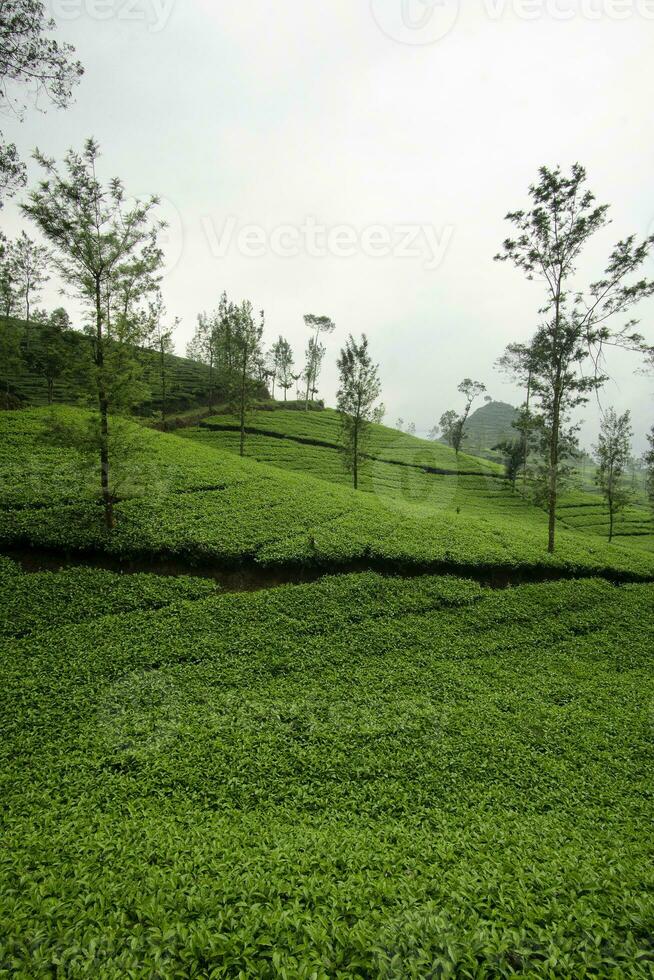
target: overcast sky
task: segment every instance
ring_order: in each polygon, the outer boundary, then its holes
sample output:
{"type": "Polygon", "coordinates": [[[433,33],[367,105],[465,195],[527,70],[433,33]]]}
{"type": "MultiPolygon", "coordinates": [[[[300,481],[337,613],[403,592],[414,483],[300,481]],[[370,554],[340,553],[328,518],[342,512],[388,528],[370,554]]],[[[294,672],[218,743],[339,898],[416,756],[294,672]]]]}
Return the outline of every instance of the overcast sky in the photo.
{"type": "MultiPolygon", "coordinates": [[[[527,339],[535,327],[543,288],[492,260],[508,230],[504,213],[527,203],[527,189],[539,166],[583,162],[598,200],[610,203],[613,222],[588,257],[587,272],[595,279],[615,239],[654,231],[652,68],[654,0],[466,0],[464,10],[453,0],[275,0],[48,0],[61,36],[75,45],[86,70],[71,109],[30,114],[21,125],[4,119],[2,127],[26,157],[34,146],[57,158],[92,134],[101,143],[106,176],[122,176],[129,194],[159,193],[169,223],[164,297],[171,315],[182,317],[176,350],[183,352],[199,312],[216,306],[221,290],[266,311],[268,341],[283,333],[301,358],[306,342],[303,313],[329,314],[338,325],[330,344],[320,394],[334,402],[337,349],[348,333],[366,331],[381,369],[388,422],[400,415],[426,431],[457,399],[456,384],[466,375],[483,381],[494,398],[518,402],[518,393],[492,366],[508,342],[527,339]]],[[[619,354],[608,362],[614,379],[602,393],[603,404],[632,411],[638,451],[651,424],[654,378],[638,376],[634,357],[619,354]]],[[[24,225],[13,203],[0,216],[4,232],[13,235],[24,225]]],[[[654,302],[638,308],[643,331],[654,344],[654,302]]],[[[586,406],[583,442],[595,439],[599,406],[586,406]]],[[[43,296],[48,305],[60,302],[52,288],[43,296]]]]}

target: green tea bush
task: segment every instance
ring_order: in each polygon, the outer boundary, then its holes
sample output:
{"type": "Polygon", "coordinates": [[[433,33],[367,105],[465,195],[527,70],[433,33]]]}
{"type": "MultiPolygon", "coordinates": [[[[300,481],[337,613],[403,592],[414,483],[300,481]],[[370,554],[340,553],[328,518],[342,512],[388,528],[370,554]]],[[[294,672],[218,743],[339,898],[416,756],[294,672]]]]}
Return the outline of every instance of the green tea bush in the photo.
{"type": "MultiPolygon", "coordinates": [[[[653,686],[654,585],[615,586],[600,580],[557,582],[492,592],[453,578],[394,579],[367,573],[250,594],[209,596],[157,609],[125,611],[83,623],[42,624],[29,637],[5,641],[1,662],[0,777],[3,850],[0,865],[0,976],[350,978],[649,977],[654,967],[651,761],[653,686]]],[[[67,581],[72,605],[81,607],[94,588],[80,571],[67,581]]],[[[22,577],[4,562],[6,577],[22,577]]]]}

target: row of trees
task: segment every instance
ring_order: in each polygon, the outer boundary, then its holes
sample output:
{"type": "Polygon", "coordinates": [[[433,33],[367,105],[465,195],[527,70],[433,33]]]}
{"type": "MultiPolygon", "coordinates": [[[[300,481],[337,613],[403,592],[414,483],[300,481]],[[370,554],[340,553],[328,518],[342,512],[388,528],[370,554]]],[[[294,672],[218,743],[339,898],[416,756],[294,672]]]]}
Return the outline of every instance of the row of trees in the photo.
{"type": "Polygon", "coordinates": [[[262,394],[262,386],[266,386],[274,400],[277,387],[283,391],[283,401],[287,401],[289,391],[295,386],[296,398],[300,398],[300,385],[305,409],[309,409],[310,403],[318,394],[318,382],[326,350],[320,338],[334,331],[335,325],[329,317],[305,314],[304,321],[310,332],[303,369],[295,371],[295,358],[290,342],[281,334],[266,352],[263,346],[264,311],[259,314],[259,330],[255,331],[251,304],[247,301],[234,305],[223,292],[217,308],[213,312],[200,314],[195,332],[185,351],[188,357],[206,366],[208,374],[208,404],[212,410],[217,400],[233,406],[235,401],[247,403],[254,397],[262,394]],[[249,383],[237,380],[243,376],[243,359],[245,355],[249,383]],[[233,397],[236,389],[239,397],[233,397]]]}

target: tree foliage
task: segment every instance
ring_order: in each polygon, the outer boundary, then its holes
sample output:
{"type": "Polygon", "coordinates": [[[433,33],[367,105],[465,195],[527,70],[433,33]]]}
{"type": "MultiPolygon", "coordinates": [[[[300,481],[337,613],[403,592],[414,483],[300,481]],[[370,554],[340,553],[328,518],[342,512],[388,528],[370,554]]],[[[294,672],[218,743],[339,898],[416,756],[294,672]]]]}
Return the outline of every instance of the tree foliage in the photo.
{"type": "MultiPolygon", "coordinates": [[[[59,42],[50,35],[56,26],[54,21],[46,15],[46,6],[39,0],[3,0],[0,4],[0,108],[12,112],[21,119],[30,100],[39,106],[48,101],[58,107],[65,107],[71,100],[73,88],[83,73],[81,63],[73,59],[74,49],[71,45],[59,42]]],[[[0,207],[5,196],[11,196],[26,182],[26,168],[20,159],[15,143],[6,144],[0,132],[0,207]]]]}
{"type": "Polygon", "coordinates": [[[454,449],[457,457],[461,449],[466,436],[466,424],[474,401],[487,390],[483,383],[475,381],[466,377],[458,386],[457,390],[463,395],[465,400],[463,410],[459,413],[452,409],[445,412],[440,419],[440,427],[447,444],[454,449]]]}
{"type": "Polygon", "coordinates": [[[146,340],[148,328],[147,318],[140,305],[157,285],[157,271],[163,258],[157,239],[163,223],[152,218],[159,199],[153,196],[144,201],[127,202],[122,182],[116,177],[103,186],[96,173],[100,147],[92,140],[88,140],[82,153],[69,150],[60,169],[53,161],[37,152],[36,158],[46,174],[21,210],[35,223],[54,250],[53,262],[65,284],[72,288],[86,306],[90,314],[89,331],[92,338],[92,382],[98,407],[98,425],[94,428],[100,464],[100,485],[107,528],[113,527],[114,521],[111,481],[111,449],[117,442],[110,437],[110,412],[128,412],[143,393],[142,368],[136,356],[136,348],[146,340]]]}
{"type": "Polygon", "coordinates": [[[632,431],[629,411],[618,416],[613,408],[609,408],[603,415],[598,442],[594,448],[598,465],[596,476],[596,481],[607,505],[609,517],[609,543],[613,537],[615,517],[625,506],[631,497],[631,492],[625,484],[625,476],[630,457],[632,431]]]}
{"type": "Polygon", "coordinates": [[[371,361],[367,336],[363,333],[359,344],[350,334],[337,360],[340,382],[337,394],[337,406],[341,419],[341,447],[345,468],[352,473],[354,489],[358,489],[359,474],[364,457],[371,424],[382,420],[384,411],[383,406],[377,403],[381,393],[381,385],[377,365],[371,361]]]}
{"type": "Polygon", "coordinates": [[[530,280],[538,279],[544,287],[545,300],[539,312],[543,320],[530,344],[527,359],[537,400],[539,429],[543,438],[547,473],[548,551],[553,552],[555,545],[556,511],[563,446],[570,441],[572,430],[566,423],[572,411],[587,400],[589,393],[603,384],[602,366],[605,347],[616,346],[641,351],[645,349],[643,338],[635,331],[636,321],[627,317],[634,304],[654,293],[654,282],[641,276],[640,270],[654,242],[654,235],[639,241],[633,235],[618,242],[610,253],[602,275],[582,288],[576,280],[577,263],[590,240],[608,224],[608,205],[596,205],[594,196],[586,187],[586,172],[580,164],[575,164],[567,176],[559,169],[540,168],[538,182],[529,187],[530,205],[528,209],[511,212],[505,217],[516,229],[515,237],[506,239],[496,260],[510,262],[530,280]],[[593,371],[582,374],[582,367],[589,358],[593,371]]]}

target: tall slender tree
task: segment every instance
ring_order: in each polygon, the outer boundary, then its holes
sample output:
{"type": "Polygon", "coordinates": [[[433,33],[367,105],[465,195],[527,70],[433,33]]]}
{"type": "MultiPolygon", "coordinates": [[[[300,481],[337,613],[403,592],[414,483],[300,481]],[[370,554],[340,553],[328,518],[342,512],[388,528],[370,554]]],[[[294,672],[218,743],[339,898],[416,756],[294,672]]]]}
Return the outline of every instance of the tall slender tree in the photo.
{"type": "Polygon", "coordinates": [[[562,427],[564,412],[587,399],[589,391],[603,383],[600,367],[605,347],[611,345],[637,350],[643,350],[644,341],[634,330],[636,322],[631,318],[612,328],[613,320],[627,316],[635,303],[654,292],[654,282],[643,277],[628,281],[641,267],[654,243],[654,235],[637,242],[634,235],[618,242],[610,254],[603,275],[583,290],[576,281],[577,263],[587,244],[607,223],[608,205],[596,205],[594,196],[586,187],[586,171],[576,163],[567,176],[559,169],[540,168],[538,182],[529,188],[530,204],[529,209],[510,212],[506,218],[516,229],[515,237],[506,239],[496,260],[510,262],[530,280],[538,277],[544,288],[544,304],[539,311],[545,319],[531,348],[537,359],[533,366],[533,377],[540,395],[542,429],[547,441],[548,497],[548,551],[554,552],[562,427]],[[587,356],[593,361],[595,372],[590,384],[582,385],[574,379],[587,356]]]}
{"type": "Polygon", "coordinates": [[[362,334],[360,344],[350,335],[337,361],[340,377],[340,384],[337,394],[337,407],[341,420],[341,446],[345,468],[352,474],[354,489],[358,489],[360,470],[363,464],[372,422],[381,422],[384,412],[383,406],[377,403],[381,393],[381,385],[377,365],[371,361],[367,336],[362,334]]]}
{"type": "MultiPolygon", "coordinates": [[[[55,266],[66,284],[76,291],[89,310],[91,317],[93,380],[98,409],[97,445],[100,465],[100,485],[106,525],[110,530],[114,525],[114,503],[111,488],[111,470],[110,411],[129,410],[136,392],[133,373],[126,371],[123,354],[113,341],[107,310],[111,309],[114,295],[120,290],[126,267],[144,261],[142,275],[150,281],[162,258],[157,236],[164,223],[152,220],[158,200],[155,196],[129,205],[126,201],[123,185],[116,177],[103,186],[97,175],[98,143],[88,139],[81,154],[70,149],[61,168],[38,152],[35,157],[45,172],[44,178],[22,206],[23,212],[34,221],[54,250],[55,266]]],[[[143,325],[140,316],[124,316],[117,344],[131,346],[142,341],[143,325]]]]}
{"type": "Polygon", "coordinates": [[[245,449],[247,416],[259,390],[259,383],[255,375],[257,362],[261,354],[261,344],[264,328],[264,314],[261,310],[258,321],[254,316],[251,303],[245,301],[238,307],[232,323],[232,336],[235,358],[235,369],[231,385],[229,406],[239,419],[240,440],[239,447],[240,455],[244,457],[245,449]]]}
{"type": "Polygon", "coordinates": [[[631,497],[631,492],[625,482],[625,475],[629,464],[632,433],[629,411],[621,415],[617,415],[614,409],[610,408],[603,415],[598,442],[594,448],[598,465],[596,476],[596,480],[607,506],[609,517],[609,530],[608,539],[610,543],[613,539],[615,518],[625,506],[631,497]]]}
{"type": "Polygon", "coordinates": [[[49,279],[49,270],[51,259],[49,251],[46,247],[36,244],[23,230],[17,240],[9,245],[9,260],[13,290],[24,317],[25,325],[25,347],[29,351],[31,339],[32,310],[40,297],[42,288],[49,279]]]}
{"type": "Polygon", "coordinates": [[[649,446],[644,454],[643,459],[645,470],[646,490],[652,511],[654,512],[654,427],[653,425],[647,436],[649,446]]]}
{"type": "Polygon", "coordinates": [[[464,397],[464,408],[460,414],[450,409],[441,416],[440,425],[444,436],[449,445],[454,448],[457,459],[466,435],[466,426],[472,406],[475,400],[486,391],[486,386],[482,383],[466,377],[456,388],[464,397]]]}
{"type": "Polygon", "coordinates": [[[168,409],[168,401],[171,391],[171,373],[169,363],[170,356],[174,353],[174,333],[179,324],[179,319],[175,318],[172,324],[166,322],[166,311],[160,290],[150,302],[148,314],[150,320],[149,335],[149,346],[156,353],[157,365],[156,372],[160,394],[161,414],[161,422],[163,429],[167,427],[168,409]]]}
{"type": "Polygon", "coordinates": [[[308,410],[309,400],[314,398],[318,390],[317,383],[320,372],[325,355],[326,349],[324,345],[316,341],[314,337],[311,337],[308,342],[305,360],[305,365],[303,376],[306,385],[305,400],[305,410],[308,410]]]}
{"type": "Polygon", "coordinates": [[[284,400],[286,403],[288,389],[293,385],[293,375],[292,371],[294,358],[290,342],[280,335],[272,348],[272,356],[275,373],[275,378],[284,392],[284,400]]]}
{"type": "Polygon", "coordinates": [[[531,346],[526,344],[511,343],[506,348],[503,354],[497,361],[497,367],[523,387],[525,393],[525,397],[517,418],[513,423],[513,428],[520,433],[522,444],[522,476],[523,490],[526,491],[528,472],[528,462],[530,447],[530,439],[533,427],[531,407],[533,370],[531,346]]]}
{"type": "Polygon", "coordinates": [[[320,342],[320,336],[332,334],[335,329],[335,323],[327,316],[321,315],[305,314],[304,319],[305,324],[312,334],[307,350],[307,358],[305,368],[306,391],[305,398],[305,410],[308,410],[311,392],[316,389],[318,376],[326,348],[320,342]]]}

